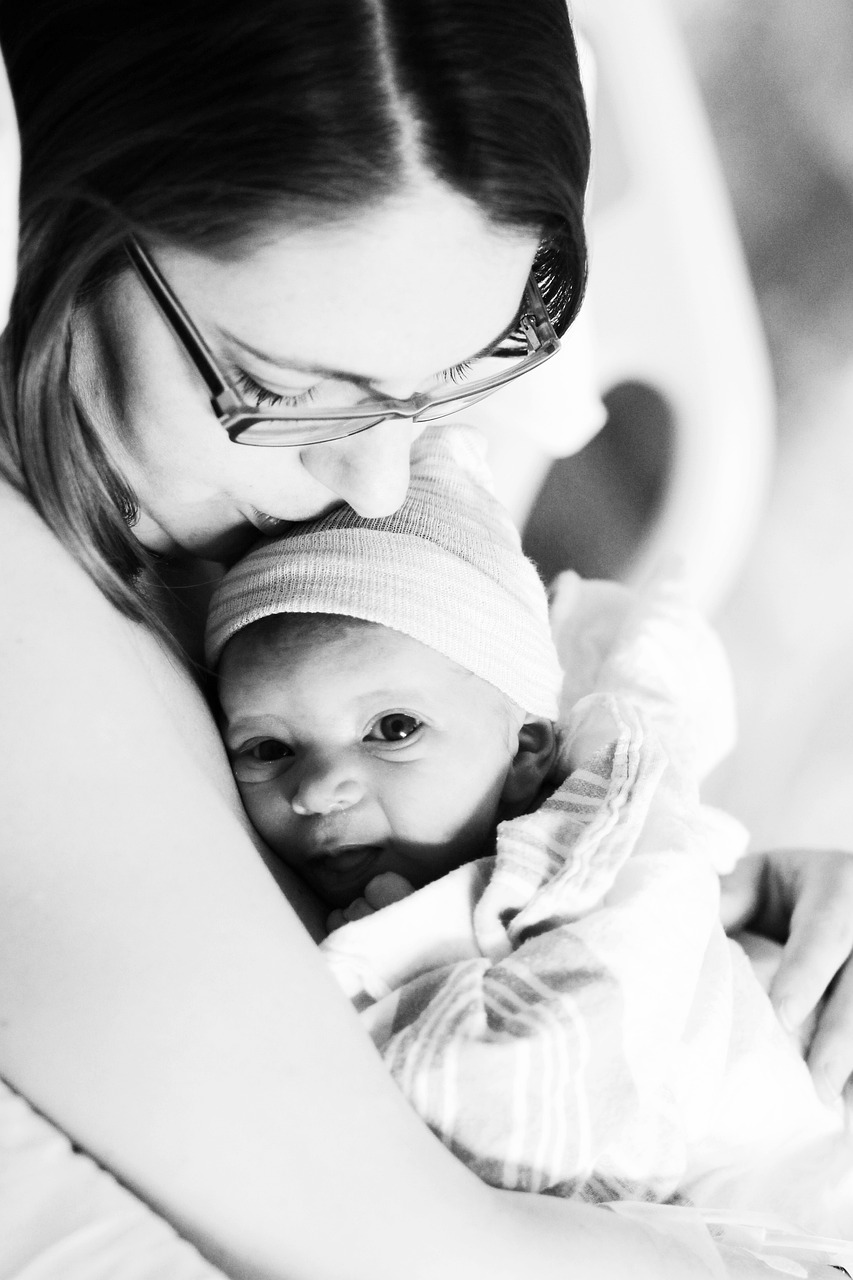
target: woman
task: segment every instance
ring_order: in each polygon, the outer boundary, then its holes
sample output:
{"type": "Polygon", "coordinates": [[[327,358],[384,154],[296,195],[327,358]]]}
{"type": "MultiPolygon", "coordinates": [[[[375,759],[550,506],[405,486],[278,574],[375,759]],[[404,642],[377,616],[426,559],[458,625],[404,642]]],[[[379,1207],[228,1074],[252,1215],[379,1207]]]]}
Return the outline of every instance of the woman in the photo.
{"type": "MultiPolygon", "coordinates": [[[[0,21],[23,140],[19,277],[0,369],[2,596],[3,809],[7,851],[0,878],[0,1075],[233,1275],[253,1277],[566,1276],[689,1277],[707,1274],[692,1257],[603,1212],[497,1193],[474,1180],[422,1127],[393,1088],[252,842],[213,723],[181,647],[190,652],[213,569],[278,520],[305,518],[343,500],[369,516],[394,511],[406,488],[411,420],[386,418],[352,435],[308,419],[260,428],[284,434],[291,447],[244,447],[253,412],[434,395],[514,328],[531,269],[557,331],[569,324],[582,295],[585,254],[580,212],[589,150],[570,31],[561,0],[517,6],[449,0],[445,4],[233,3],[5,0],[0,21]],[[168,298],[189,315],[244,410],[211,409],[212,372],[168,298]]],[[[311,927],[313,904],[290,883],[285,888],[311,927]]]]}

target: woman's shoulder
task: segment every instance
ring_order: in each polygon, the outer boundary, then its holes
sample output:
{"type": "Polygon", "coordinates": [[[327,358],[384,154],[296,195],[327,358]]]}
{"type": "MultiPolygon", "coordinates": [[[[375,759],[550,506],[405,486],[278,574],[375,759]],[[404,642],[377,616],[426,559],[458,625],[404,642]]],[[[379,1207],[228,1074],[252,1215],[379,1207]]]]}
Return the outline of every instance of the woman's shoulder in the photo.
{"type": "Polygon", "coordinates": [[[0,566],[5,566],[17,548],[23,549],[27,544],[34,544],[42,539],[55,540],[26,497],[16,488],[0,475],[0,528],[4,541],[4,552],[0,566]]]}
{"type": "Polygon", "coordinates": [[[14,701],[38,695],[39,688],[58,680],[65,680],[65,700],[73,702],[75,688],[87,684],[92,690],[112,684],[134,685],[144,678],[144,667],[133,653],[133,624],[122,616],[22,494],[0,479],[0,677],[14,701]]]}
{"type": "Polygon", "coordinates": [[[76,608],[66,620],[70,626],[88,611],[107,617],[112,610],[83,569],[63,546],[23,495],[7,482],[0,478],[0,600],[2,604],[0,634],[7,636],[45,616],[51,617],[55,624],[64,605],[73,598],[76,608]]]}
{"type": "MultiPolygon", "coordinates": [[[[4,703],[8,715],[26,722],[34,714],[43,714],[48,695],[52,702],[51,720],[64,713],[70,731],[72,709],[81,714],[84,689],[89,700],[96,699],[113,706],[108,691],[139,685],[140,668],[135,680],[130,655],[126,622],[106,599],[90,577],[48,527],[24,496],[6,483],[0,483],[0,675],[4,703]]],[[[86,734],[86,719],[78,719],[79,733],[86,734]]]]}
{"type": "Polygon", "coordinates": [[[150,718],[158,709],[164,720],[160,732],[180,739],[229,797],[233,785],[210,712],[190,671],[166,642],[140,623],[129,620],[113,606],[21,494],[0,481],[0,663],[6,679],[17,686],[17,696],[38,696],[39,690],[58,679],[64,702],[70,707],[85,688],[106,707],[131,709],[150,718]]]}
{"type": "MultiPolygon", "coordinates": [[[[57,683],[64,704],[73,705],[84,688],[107,707],[143,705],[150,716],[157,705],[166,716],[164,730],[196,741],[203,736],[206,759],[216,760],[220,744],[207,707],[192,676],[169,645],[143,625],[130,620],[114,606],[21,494],[0,480],[0,673],[14,700],[38,698],[42,689],[57,683]]],[[[220,762],[216,775],[225,776],[220,762]]]]}

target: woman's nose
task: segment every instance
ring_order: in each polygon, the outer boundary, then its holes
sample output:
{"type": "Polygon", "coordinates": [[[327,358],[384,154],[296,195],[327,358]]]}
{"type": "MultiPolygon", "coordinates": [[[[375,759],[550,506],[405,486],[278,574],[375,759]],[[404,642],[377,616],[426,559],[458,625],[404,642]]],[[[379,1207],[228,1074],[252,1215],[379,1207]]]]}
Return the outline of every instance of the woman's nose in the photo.
{"type": "Polygon", "coordinates": [[[330,761],[314,760],[306,762],[303,766],[290,802],[293,810],[298,816],[323,815],[352,808],[364,797],[364,787],[354,769],[330,761]]]}
{"type": "Polygon", "coordinates": [[[351,437],[306,448],[301,455],[302,464],[312,476],[343,499],[360,515],[366,518],[375,518],[391,514],[401,506],[405,498],[409,481],[409,457],[413,431],[410,422],[390,419],[351,437]]]}

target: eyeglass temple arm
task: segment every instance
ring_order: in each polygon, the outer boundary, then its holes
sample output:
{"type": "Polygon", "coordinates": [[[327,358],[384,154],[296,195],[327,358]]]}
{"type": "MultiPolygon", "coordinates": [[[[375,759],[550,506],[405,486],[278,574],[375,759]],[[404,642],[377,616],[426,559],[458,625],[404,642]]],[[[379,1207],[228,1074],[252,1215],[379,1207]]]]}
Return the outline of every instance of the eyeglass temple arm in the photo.
{"type": "Polygon", "coordinates": [[[125,251],[153,299],[180,341],[208,388],[215,412],[220,415],[238,408],[240,404],[239,396],[223,376],[205,340],[142,245],[131,236],[125,243],[125,251]]]}
{"type": "Polygon", "coordinates": [[[542,347],[543,343],[539,333],[539,326],[544,326],[551,342],[556,338],[537,283],[532,273],[528,277],[525,292],[525,300],[529,307],[530,314],[525,311],[520,318],[519,325],[529,346],[531,353],[537,351],[542,347]]]}

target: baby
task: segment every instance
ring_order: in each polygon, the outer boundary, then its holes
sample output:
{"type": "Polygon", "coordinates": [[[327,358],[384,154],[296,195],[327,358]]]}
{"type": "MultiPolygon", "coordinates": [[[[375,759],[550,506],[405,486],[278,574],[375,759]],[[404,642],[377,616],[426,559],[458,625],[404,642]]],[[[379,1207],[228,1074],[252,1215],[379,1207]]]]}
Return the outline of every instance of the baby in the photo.
{"type": "Polygon", "coordinates": [[[485,1180],[499,1186],[598,1201],[692,1202],[724,1212],[780,1212],[814,1230],[853,1234],[853,1158],[839,1120],[820,1107],[803,1060],[782,1031],[742,952],[722,934],[713,857],[728,834],[698,803],[698,781],[726,735],[727,669],[707,629],[671,590],[629,609],[619,588],[566,581],[554,604],[562,668],[551,635],[545,591],[507,515],[492,496],[478,438],[461,427],[429,429],[416,443],[408,501],[394,517],[368,521],[342,509],[258,547],[225,576],[211,606],[207,656],[218,671],[225,738],[247,812],[268,843],[348,922],[323,943],[330,966],[358,1009],[396,1082],[435,1133],[485,1180]]]}
{"type": "Polygon", "coordinates": [[[247,813],[270,847],[334,909],[333,924],[364,911],[367,885],[375,902],[407,885],[418,887],[475,858],[493,852],[497,819],[521,813],[533,803],[556,756],[554,724],[561,673],[550,635],[546,595],[534,567],[521,555],[518,534],[487,486],[487,472],[474,434],[448,428],[431,430],[417,442],[410,493],[401,511],[383,520],[363,520],[346,508],[259,547],[226,576],[213,602],[208,631],[208,655],[218,668],[225,741],[247,813]]]}

